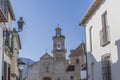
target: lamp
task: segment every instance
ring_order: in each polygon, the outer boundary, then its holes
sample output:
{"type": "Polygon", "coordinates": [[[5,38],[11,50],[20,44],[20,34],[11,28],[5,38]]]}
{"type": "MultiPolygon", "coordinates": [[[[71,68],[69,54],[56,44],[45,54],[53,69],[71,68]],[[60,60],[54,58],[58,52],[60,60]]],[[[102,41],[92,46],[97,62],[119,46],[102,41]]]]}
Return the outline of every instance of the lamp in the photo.
{"type": "Polygon", "coordinates": [[[21,18],[17,21],[18,25],[18,32],[24,31],[23,30],[23,26],[24,24],[23,17],[19,17],[21,18]]]}

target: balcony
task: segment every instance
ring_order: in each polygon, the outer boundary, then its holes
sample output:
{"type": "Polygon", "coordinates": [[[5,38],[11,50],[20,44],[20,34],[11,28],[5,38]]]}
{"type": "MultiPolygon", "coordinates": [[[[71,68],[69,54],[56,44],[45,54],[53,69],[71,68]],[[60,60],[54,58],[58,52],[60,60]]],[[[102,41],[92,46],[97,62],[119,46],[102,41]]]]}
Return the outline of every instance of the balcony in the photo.
{"type": "Polygon", "coordinates": [[[8,0],[0,0],[0,22],[7,22],[8,10],[8,0]]]}
{"type": "Polygon", "coordinates": [[[7,29],[5,30],[4,31],[4,42],[5,50],[10,57],[14,56],[13,55],[13,43],[12,36],[7,29]]]}
{"type": "Polygon", "coordinates": [[[109,26],[107,26],[103,28],[100,32],[100,42],[101,46],[104,46],[110,43],[110,33],[109,26]]]}
{"type": "Polygon", "coordinates": [[[5,44],[5,50],[10,57],[13,57],[13,52],[12,45],[8,44],[5,44]]]}

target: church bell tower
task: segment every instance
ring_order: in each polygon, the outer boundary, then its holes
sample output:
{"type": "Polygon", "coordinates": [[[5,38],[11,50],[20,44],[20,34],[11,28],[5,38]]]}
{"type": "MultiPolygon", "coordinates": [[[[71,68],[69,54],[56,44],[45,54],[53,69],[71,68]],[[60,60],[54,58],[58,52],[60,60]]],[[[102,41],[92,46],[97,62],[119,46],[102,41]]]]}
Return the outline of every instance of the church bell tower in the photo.
{"type": "Polygon", "coordinates": [[[66,55],[65,42],[65,36],[61,34],[61,28],[57,27],[55,30],[56,32],[55,36],[53,38],[53,54],[55,63],[57,61],[65,61],[66,59],[66,55]]]}

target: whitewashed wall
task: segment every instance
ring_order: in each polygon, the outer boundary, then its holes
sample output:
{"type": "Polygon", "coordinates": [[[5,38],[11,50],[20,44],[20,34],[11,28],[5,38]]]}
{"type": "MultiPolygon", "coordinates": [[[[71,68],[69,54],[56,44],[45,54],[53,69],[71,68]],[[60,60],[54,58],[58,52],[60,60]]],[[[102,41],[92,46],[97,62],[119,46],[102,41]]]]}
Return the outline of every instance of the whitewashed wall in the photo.
{"type": "Polygon", "coordinates": [[[119,80],[120,78],[120,76],[117,74],[120,74],[119,68],[120,70],[120,64],[118,63],[120,60],[118,54],[119,54],[118,51],[120,51],[120,41],[119,41],[116,46],[116,40],[117,42],[120,38],[120,9],[119,11],[120,3],[119,5],[120,1],[118,0],[105,0],[105,1],[101,6],[98,10],[97,8],[96,14],[95,12],[89,21],[86,26],[86,36],[87,52],[89,53],[88,56],[88,71],[89,80],[94,80],[92,79],[97,80],[102,80],[101,63],[101,56],[107,53],[111,53],[112,67],[111,66],[112,72],[112,80],[119,80]],[[101,16],[106,10],[107,12],[108,23],[110,30],[110,44],[107,45],[103,47],[100,46],[100,31],[102,28],[102,23],[101,16]],[[93,26],[92,29],[92,51],[90,51],[90,43],[89,34],[89,30],[91,26],[93,26]],[[91,71],[91,67],[93,61],[94,62],[93,67],[94,67],[93,71],[91,71]],[[93,79],[92,78],[93,75],[93,79]]]}

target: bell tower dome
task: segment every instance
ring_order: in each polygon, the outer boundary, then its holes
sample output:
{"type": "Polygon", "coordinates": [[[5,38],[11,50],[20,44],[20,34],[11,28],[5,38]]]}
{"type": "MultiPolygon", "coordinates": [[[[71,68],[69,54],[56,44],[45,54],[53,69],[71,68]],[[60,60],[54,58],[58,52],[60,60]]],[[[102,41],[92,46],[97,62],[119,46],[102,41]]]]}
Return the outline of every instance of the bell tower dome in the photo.
{"type": "Polygon", "coordinates": [[[54,30],[56,30],[56,36],[61,36],[61,28],[58,27],[54,30]]]}

